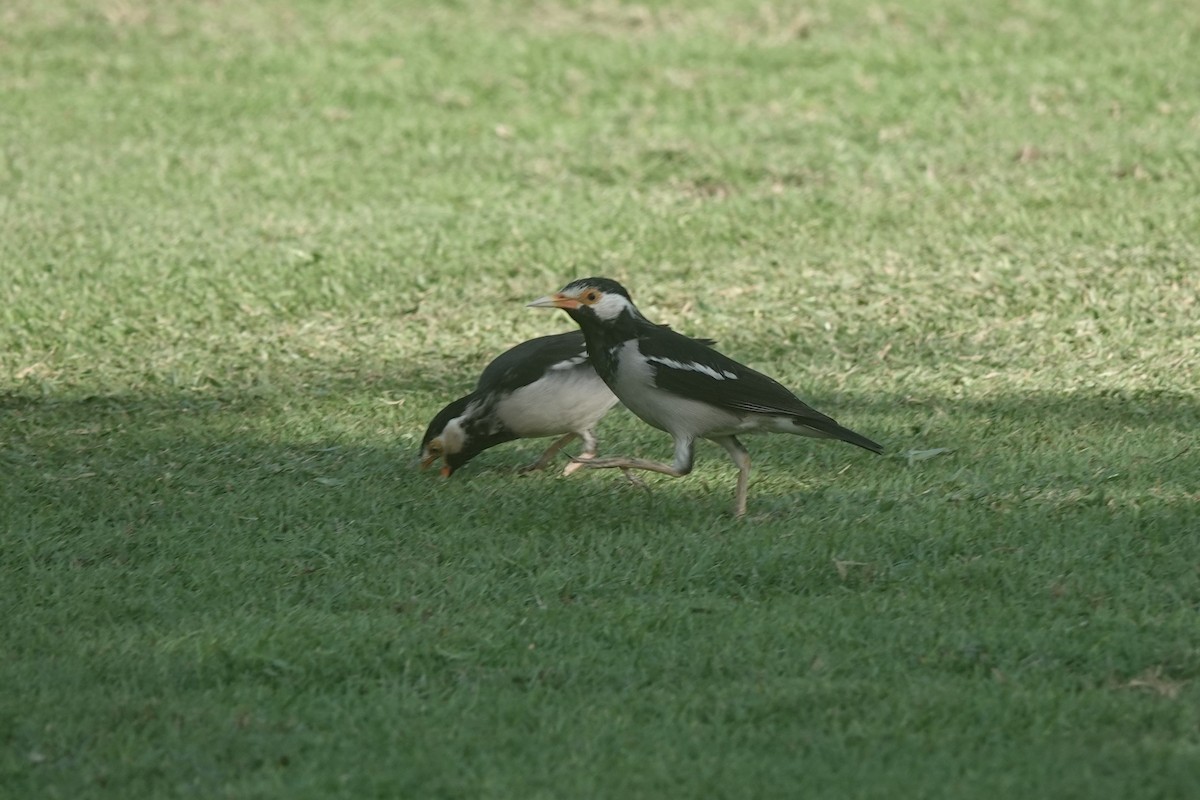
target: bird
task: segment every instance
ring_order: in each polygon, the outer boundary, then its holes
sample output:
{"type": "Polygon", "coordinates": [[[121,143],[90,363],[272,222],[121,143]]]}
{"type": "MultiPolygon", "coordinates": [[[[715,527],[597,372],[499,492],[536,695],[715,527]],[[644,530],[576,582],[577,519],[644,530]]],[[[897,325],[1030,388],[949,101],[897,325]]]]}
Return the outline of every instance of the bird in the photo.
{"type": "Polygon", "coordinates": [[[817,438],[839,439],[879,454],[884,447],[807,405],[779,382],[724,355],[702,341],[696,340],[650,321],[636,308],[627,290],[618,282],[600,276],[575,280],[557,292],[528,303],[529,308],[561,308],[580,326],[594,370],[626,408],[650,425],[673,436],[674,458],[670,464],[638,458],[613,456],[593,459],[580,466],[591,469],[616,468],[646,470],[681,478],[692,471],[696,439],[707,439],[723,447],[738,469],[733,515],[741,518],[746,512],[751,457],[737,436],[754,431],[781,432],[817,438]]]}
{"type": "Polygon", "coordinates": [[[473,391],[446,405],[429,423],[422,442],[420,465],[424,470],[440,459],[444,462],[440,473],[447,478],[481,452],[502,443],[525,438],[560,436],[537,460],[519,470],[523,473],[547,467],[562,448],[578,437],[583,443],[582,453],[567,465],[563,474],[571,474],[596,453],[595,426],[618,401],[590,364],[583,335],[579,330],[524,341],[496,357],[484,368],[473,391]]]}

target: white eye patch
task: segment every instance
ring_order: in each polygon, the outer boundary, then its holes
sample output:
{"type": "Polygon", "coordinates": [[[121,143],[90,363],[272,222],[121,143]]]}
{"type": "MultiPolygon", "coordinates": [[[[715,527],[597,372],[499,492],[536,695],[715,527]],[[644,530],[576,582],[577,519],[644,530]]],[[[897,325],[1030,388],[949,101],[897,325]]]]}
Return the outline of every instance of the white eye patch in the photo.
{"type": "Polygon", "coordinates": [[[631,307],[630,302],[625,298],[619,294],[610,292],[602,295],[600,299],[590,307],[599,318],[603,320],[611,320],[616,318],[625,310],[631,307]]]}
{"type": "Polygon", "coordinates": [[[444,453],[459,453],[463,448],[466,436],[463,427],[463,416],[450,421],[446,426],[441,436],[444,453]]]}

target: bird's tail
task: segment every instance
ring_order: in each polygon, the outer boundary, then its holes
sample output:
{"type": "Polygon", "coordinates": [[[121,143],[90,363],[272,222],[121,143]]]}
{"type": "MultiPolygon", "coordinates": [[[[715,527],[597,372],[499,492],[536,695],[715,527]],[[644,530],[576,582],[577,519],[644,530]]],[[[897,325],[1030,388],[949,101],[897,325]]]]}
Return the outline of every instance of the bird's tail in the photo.
{"type": "Polygon", "coordinates": [[[871,451],[877,454],[883,454],[883,446],[870,439],[842,426],[835,424],[836,431],[832,431],[836,437],[841,440],[858,446],[871,451]]]}
{"type": "Polygon", "coordinates": [[[883,446],[839,424],[835,421],[823,415],[815,414],[811,416],[797,416],[790,418],[794,427],[791,432],[822,438],[833,438],[853,444],[878,454],[883,453],[883,446]]]}

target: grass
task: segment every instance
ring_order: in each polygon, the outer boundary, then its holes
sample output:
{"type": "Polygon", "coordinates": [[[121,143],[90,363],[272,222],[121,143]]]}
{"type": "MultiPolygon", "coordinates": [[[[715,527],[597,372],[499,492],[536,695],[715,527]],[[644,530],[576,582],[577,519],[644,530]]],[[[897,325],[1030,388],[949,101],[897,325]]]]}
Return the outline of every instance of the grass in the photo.
{"type": "MultiPolygon", "coordinates": [[[[1200,110],[1195,93],[1200,26],[1187,2],[839,3],[289,3],[15,2],[0,10],[0,610],[0,788],[13,797],[235,797],[1189,797],[1200,775],[1200,539],[1197,364],[1200,359],[1200,110]],[[694,475],[629,489],[613,474],[514,476],[539,442],[490,450],[450,482],[411,469],[424,423],[504,347],[570,324],[521,303],[593,273],[622,279],[645,312],[776,376],[817,407],[889,448],[883,459],[836,444],[766,436],[748,441],[754,461],[748,520],[729,518],[734,472],[718,448],[702,446],[694,475]]],[[[666,457],[670,443],[622,412],[602,423],[600,452],[666,457]]]]}

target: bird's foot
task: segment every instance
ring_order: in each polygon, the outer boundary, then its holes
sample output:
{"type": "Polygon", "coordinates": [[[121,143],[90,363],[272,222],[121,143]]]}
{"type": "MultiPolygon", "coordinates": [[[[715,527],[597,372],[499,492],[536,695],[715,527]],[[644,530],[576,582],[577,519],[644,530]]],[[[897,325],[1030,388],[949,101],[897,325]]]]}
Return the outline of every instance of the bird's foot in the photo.
{"type": "Polygon", "coordinates": [[[649,489],[648,485],[643,481],[628,467],[623,465],[625,459],[613,458],[597,459],[593,454],[585,453],[575,457],[571,457],[570,462],[564,469],[562,475],[567,476],[585,468],[619,468],[627,481],[630,485],[638,488],[649,489]]]}
{"type": "Polygon", "coordinates": [[[649,486],[639,477],[627,468],[622,468],[622,474],[629,484],[630,486],[643,489],[649,491],[649,486]]]}
{"type": "Polygon", "coordinates": [[[594,458],[594,454],[584,453],[577,456],[570,456],[570,461],[562,472],[562,476],[569,476],[588,465],[594,458]]]}
{"type": "Polygon", "coordinates": [[[627,470],[629,466],[628,459],[619,457],[587,458],[581,456],[573,459],[572,460],[576,469],[585,468],[593,469],[616,468],[627,470]]]}

